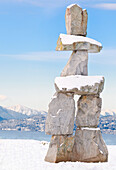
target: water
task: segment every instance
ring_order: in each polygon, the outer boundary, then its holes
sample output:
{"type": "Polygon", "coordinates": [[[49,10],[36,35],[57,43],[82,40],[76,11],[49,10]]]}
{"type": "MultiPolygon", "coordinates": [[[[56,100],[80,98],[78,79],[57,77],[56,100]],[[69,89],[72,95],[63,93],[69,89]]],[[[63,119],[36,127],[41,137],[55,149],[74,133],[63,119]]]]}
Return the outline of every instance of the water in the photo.
{"type": "Polygon", "coordinates": [[[110,134],[102,134],[102,136],[104,140],[107,145],[116,145],[116,135],[110,134]]]}
{"type": "MultiPolygon", "coordinates": [[[[51,138],[51,136],[49,135],[47,135],[43,132],[38,132],[22,131],[0,131],[0,139],[30,139],[42,141],[47,141],[49,142],[51,138]]],[[[107,145],[116,145],[116,135],[110,134],[102,134],[104,140],[107,145]]]]}
{"type": "Polygon", "coordinates": [[[42,141],[48,141],[49,142],[51,138],[51,136],[49,135],[47,135],[43,132],[38,132],[24,131],[8,131],[0,130],[0,139],[32,139],[42,141]]]}

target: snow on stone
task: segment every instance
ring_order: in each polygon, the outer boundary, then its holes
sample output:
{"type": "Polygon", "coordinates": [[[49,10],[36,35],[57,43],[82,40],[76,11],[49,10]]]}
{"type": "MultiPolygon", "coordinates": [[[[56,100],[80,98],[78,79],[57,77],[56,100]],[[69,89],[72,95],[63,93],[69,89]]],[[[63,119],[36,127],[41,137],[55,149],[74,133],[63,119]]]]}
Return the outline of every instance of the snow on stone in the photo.
{"type": "Polygon", "coordinates": [[[94,128],[85,127],[81,128],[81,130],[100,130],[100,128],[94,128]]]}
{"type": "Polygon", "coordinates": [[[103,151],[99,149],[101,154],[103,154],[103,151]]]}
{"type": "Polygon", "coordinates": [[[61,109],[59,109],[56,114],[57,115],[63,110],[61,109]]]}
{"type": "Polygon", "coordinates": [[[115,170],[116,168],[116,146],[108,146],[109,155],[109,159],[108,162],[104,163],[91,163],[73,162],[67,162],[53,163],[45,162],[44,159],[48,149],[49,144],[48,143],[44,141],[42,142],[34,140],[12,140],[0,139],[0,170],[102,170],[115,170]]]}
{"type": "Polygon", "coordinates": [[[68,8],[68,9],[76,5],[80,7],[80,6],[76,4],[72,4],[66,7],[68,8]]]}
{"type": "Polygon", "coordinates": [[[61,77],[56,77],[55,79],[55,83],[61,91],[62,89],[66,88],[68,92],[70,90],[76,88],[80,89],[82,86],[88,86],[86,85],[90,86],[94,86],[96,84],[94,83],[99,83],[104,80],[104,77],[102,76],[87,76],[75,75],[71,75],[73,76],[61,77]]]}
{"type": "Polygon", "coordinates": [[[87,37],[81,36],[70,35],[64,34],[60,34],[60,39],[61,37],[62,44],[67,45],[68,44],[72,44],[76,42],[84,42],[82,43],[86,42],[84,43],[88,42],[88,43],[97,45],[101,47],[102,47],[102,44],[99,42],[93,39],[87,37]]]}

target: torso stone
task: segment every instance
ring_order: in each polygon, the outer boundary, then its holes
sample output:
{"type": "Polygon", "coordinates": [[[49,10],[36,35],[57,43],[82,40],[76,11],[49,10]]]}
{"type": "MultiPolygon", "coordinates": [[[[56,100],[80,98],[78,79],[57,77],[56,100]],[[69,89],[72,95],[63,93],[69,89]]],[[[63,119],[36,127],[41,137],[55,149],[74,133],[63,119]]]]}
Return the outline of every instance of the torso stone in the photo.
{"type": "Polygon", "coordinates": [[[69,60],[68,61],[67,65],[65,66],[61,74],[61,76],[77,75],[86,75],[87,77],[88,73],[88,53],[85,49],[85,51],[73,51],[73,52],[69,60]]]}

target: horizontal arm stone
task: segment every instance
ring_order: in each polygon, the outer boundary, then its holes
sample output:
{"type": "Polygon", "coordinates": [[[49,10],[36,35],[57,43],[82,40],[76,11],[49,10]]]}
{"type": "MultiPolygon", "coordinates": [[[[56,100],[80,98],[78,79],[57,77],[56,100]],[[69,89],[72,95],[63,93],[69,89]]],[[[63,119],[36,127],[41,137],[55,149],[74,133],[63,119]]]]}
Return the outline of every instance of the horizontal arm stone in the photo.
{"type": "Polygon", "coordinates": [[[90,38],[85,37],[81,36],[69,35],[64,34],[60,34],[59,38],[58,38],[56,50],[59,51],[72,51],[79,50],[77,51],[82,50],[86,50],[90,53],[96,53],[100,52],[102,48],[102,44],[97,41],[90,38]]]}

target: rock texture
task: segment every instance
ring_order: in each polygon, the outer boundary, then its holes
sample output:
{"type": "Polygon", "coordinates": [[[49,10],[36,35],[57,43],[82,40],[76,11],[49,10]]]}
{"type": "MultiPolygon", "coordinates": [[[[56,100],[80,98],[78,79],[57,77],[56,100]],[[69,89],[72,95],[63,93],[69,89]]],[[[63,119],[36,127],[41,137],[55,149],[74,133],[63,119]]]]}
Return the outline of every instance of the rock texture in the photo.
{"type": "Polygon", "coordinates": [[[88,17],[87,12],[86,10],[82,10],[82,8],[76,4],[74,4],[69,6],[68,6],[66,10],[65,18],[66,26],[67,34],[77,35],[81,35],[86,36],[87,32],[86,33],[87,27],[87,21],[88,17]]]}
{"type": "Polygon", "coordinates": [[[52,100],[49,105],[48,116],[47,114],[46,125],[45,130],[46,134],[51,135],[60,135],[73,134],[74,121],[75,111],[75,103],[72,95],[70,94],[66,94],[68,95],[61,93],[57,93],[59,94],[55,94],[54,98],[52,100]]]}
{"type": "Polygon", "coordinates": [[[66,135],[62,136],[52,136],[51,140],[47,154],[45,158],[45,161],[53,163],[56,163],[64,161],[69,161],[71,160],[71,156],[74,144],[74,138],[73,136],[69,136],[66,135]]]}
{"type": "Polygon", "coordinates": [[[75,137],[75,141],[73,151],[73,156],[72,160],[74,161],[89,162],[107,162],[108,160],[108,151],[106,146],[102,138],[102,136],[100,130],[88,129],[77,129],[76,132],[75,137]]]}
{"type": "Polygon", "coordinates": [[[97,97],[93,95],[88,95],[90,96],[82,96],[79,98],[77,107],[78,109],[76,119],[76,123],[77,127],[97,127],[99,123],[99,118],[101,110],[102,101],[101,98],[97,97]]]}
{"type": "Polygon", "coordinates": [[[97,41],[90,38],[85,37],[81,36],[77,36],[71,35],[60,34],[59,38],[58,38],[56,50],[59,51],[73,51],[78,50],[78,51],[82,50],[86,50],[90,53],[96,53],[100,52],[102,48],[102,44],[97,41]]]}
{"type": "Polygon", "coordinates": [[[85,49],[85,51],[73,51],[73,52],[69,60],[68,61],[67,65],[65,66],[61,74],[61,76],[77,75],[86,75],[87,77],[88,73],[88,53],[85,49]]]}
{"type": "Polygon", "coordinates": [[[68,93],[74,93],[76,95],[99,95],[102,91],[104,87],[104,77],[100,76],[79,76],[75,75],[75,76],[58,77],[56,77],[55,82],[55,87],[57,92],[68,93]]]}

